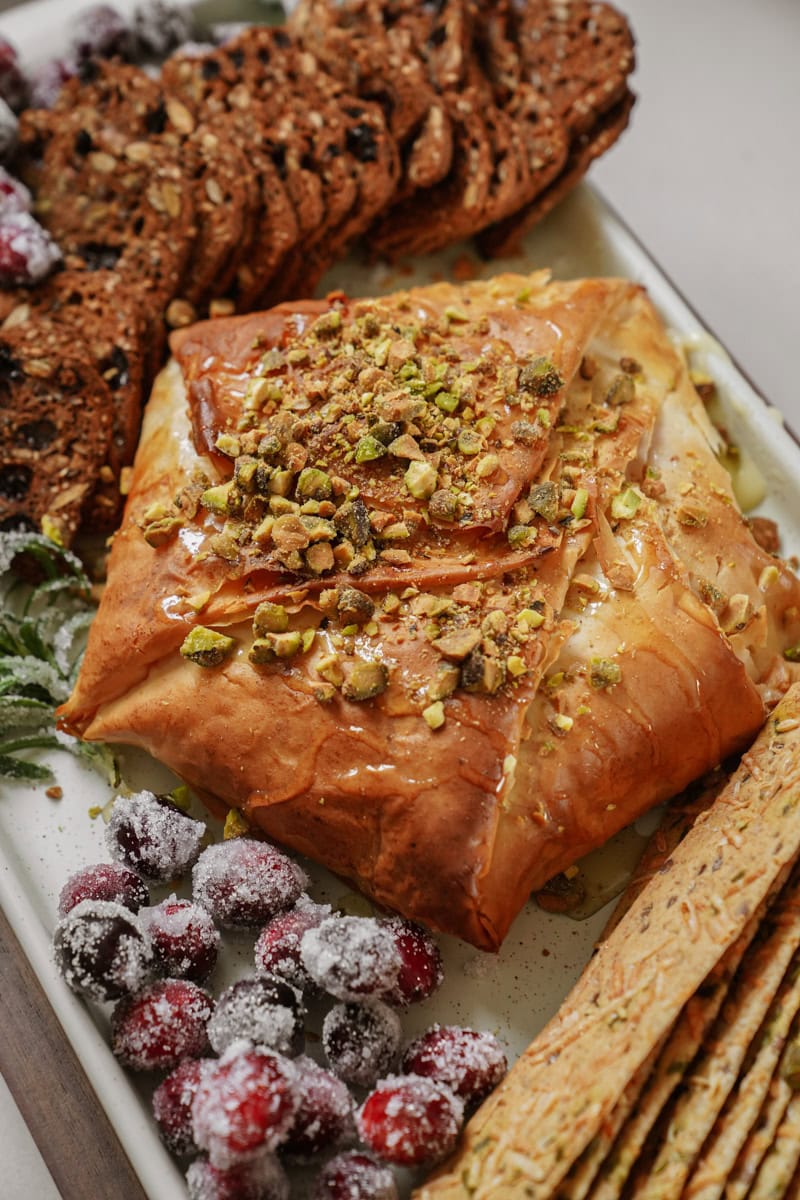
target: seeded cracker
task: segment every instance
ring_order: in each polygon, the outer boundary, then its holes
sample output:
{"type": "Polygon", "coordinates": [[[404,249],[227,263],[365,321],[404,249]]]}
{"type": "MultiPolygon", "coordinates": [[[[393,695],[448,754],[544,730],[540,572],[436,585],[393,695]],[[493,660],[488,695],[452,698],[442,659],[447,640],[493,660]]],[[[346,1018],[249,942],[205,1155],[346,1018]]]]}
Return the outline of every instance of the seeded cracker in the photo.
{"type": "Polygon", "coordinates": [[[760,904],[783,866],[795,860],[800,844],[800,688],[791,688],[714,806],[703,816],[675,851],[670,867],[653,880],[593,959],[560,1012],[533,1043],[467,1128],[459,1154],[416,1193],[421,1200],[441,1196],[512,1197],[526,1187],[531,1197],[550,1196],[573,1162],[608,1117],[626,1084],[760,904]]]}

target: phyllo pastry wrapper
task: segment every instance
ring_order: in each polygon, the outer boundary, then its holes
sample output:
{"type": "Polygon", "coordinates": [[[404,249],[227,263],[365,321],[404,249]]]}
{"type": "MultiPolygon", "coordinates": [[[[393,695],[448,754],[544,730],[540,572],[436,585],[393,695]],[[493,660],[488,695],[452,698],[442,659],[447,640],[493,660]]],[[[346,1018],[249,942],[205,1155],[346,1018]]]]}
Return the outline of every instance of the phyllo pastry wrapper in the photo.
{"type": "Polygon", "coordinates": [[[441,284],[362,302],[340,296],[202,324],[172,335],[173,360],[159,376],[149,405],[123,525],[112,546],[107,585],[75,692],[61,713],[65,727],[84,737],[143,745],[197,789],[240,809],[268,835],[351,879],[375,901],[486,948],[497,948],[529,893],[629,822],[744,745],[797,672],[793,651],[800,641],[800,585],[785,565],[755,544],[718,457],[722,443],[642,288],[618,279],[553,283],[545,272],[456,286],[441,284]]]}

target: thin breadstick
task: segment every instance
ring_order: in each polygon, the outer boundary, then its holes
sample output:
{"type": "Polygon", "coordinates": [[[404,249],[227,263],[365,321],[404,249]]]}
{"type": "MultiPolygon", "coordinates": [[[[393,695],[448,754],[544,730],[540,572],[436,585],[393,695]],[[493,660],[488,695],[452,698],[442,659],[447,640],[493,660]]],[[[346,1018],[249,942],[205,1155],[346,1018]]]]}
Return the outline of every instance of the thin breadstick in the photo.
{"type": "Polygon", "coordinates": [[[765,920],[766,929],[759,930],[759,940],[744,959],[731,993],[730,1005],[725,1007],[693,1066],[684,1092],[678,1099],[662,1133],[652,1167],[634,1179],[633,1200],[678,1200],[698,1155],[735,1083],[748,1050],[768,1012],[800,944],[800,893],[796,872],[788,887],[765,920]]]}
{"type": "Polygon", "coordinates": [[[800,1009],[800,964],[796,959],[757,1038],[758,1046],[750,1064],[740,1077],[704,1147],[699,1162],[684,1190],[685,1200],[719,1200],[739,1152],[758,1117],[795,1017],[800,1009]]]}
{"type": "Polygon", "coordinates": [[[589,964],[563,1006],[468,1125],[458,1153],[415,1193],[422,1200],[461,1196],[477,1200],[540,1200],[552,1196],[567,1172],[610,1115],[626,1085],[760,905],[785,865],[797,859],[800,833],[800,686],[788,691],[717,801],[701,816],[589,964]]]}
{"type": "Polygon", "coordinates": [[[785,1048],[779,1066],[772,1079],[768,1093],[757,1122],[741,1150],[736,1163],[728,1178],[725,1189],[725,1200],[743,1200],[755,1178],[763,1158],[773,1143],[778,1129],[795,1091],[785,1077],[789,1056],[796,1054],[797,1039],[792,1039],[785,1048]]]}
{"type": "Polygon", "coordinates": [[[792,1183],[800,1164],[800,1095],[795,1095],[788,1105],[784,1118],[778,1129],[774,1143],[765,1156],[749,1194],[749,1200],[779,1200],[792,1183]]]}

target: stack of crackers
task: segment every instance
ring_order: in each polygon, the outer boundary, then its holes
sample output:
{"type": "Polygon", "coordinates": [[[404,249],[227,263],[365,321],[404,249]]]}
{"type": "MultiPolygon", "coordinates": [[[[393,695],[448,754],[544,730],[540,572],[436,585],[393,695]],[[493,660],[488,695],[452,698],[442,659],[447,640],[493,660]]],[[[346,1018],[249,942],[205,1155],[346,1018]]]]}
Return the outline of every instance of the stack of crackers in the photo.
{"type": "Polygon", "coordinates": [[[777,1200],[800,1195],[800,704],[800,686],[793,685],[728,783],[673,811],[655,839],[593,958],[557,1015],[530,1046],[504,1082],[468,1125],[460,1151],[418,1194],[420,1199],[533,1197],[566,1200],[718,1200],[777,1200]]]}
{"type": "Polygon", "coordinates": [[[518,9],[503,1],[453,0],[422,6],[415,0],[303,0],[288,28],[251,27],[220,48],[204,54],[180,53],[167,60],[158,78],[127,64],[88,61],[50,109],[23,113],[15,168],[34,193],[36,215],[62,248],[64,268],[45,284],[0,295],[0,383],[13,394],[0,423],[0,528],[45,526],[67,544],[81,525],[110,530],[119,516],[121,472],[134,458],[143,402],[164,354],[165,328],[186,325],[201,313],[239,312],[312,293],[324,272],[361,237],[377,257],[419,253],[480,232],[486,252],[500,253],[577,182],[589,164],[624,128],[633,101],[626,80],[633,66],[633,43],[626,21],[606,4],[531,2],[518,9]],[[83,409],[80,421],[68,416],[71,406],[83,409]]]}

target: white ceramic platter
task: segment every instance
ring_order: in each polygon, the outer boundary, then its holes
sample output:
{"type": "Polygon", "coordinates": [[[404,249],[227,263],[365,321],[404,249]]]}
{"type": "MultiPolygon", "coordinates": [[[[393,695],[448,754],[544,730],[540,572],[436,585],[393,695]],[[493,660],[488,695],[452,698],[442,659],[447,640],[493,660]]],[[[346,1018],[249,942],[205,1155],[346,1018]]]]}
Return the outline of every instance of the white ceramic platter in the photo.
{"type": "MultiPolygon", "coordinates": [[[[149,1085],[121,1071],[107,1046],[107,1010],[87,1007],[68,991],[51,962],[49,949],[59,891],[67,876],[83,864],[106,859],[103,820],[89,818],[89,808],[106,804],[112,794],[102,781],[65,754],[50,757],[64,794],[60,801],[49,800],[43,789],[0,784],[0,901],[151,1200],[186,1200],[181,1171],[162,1147],[149,1114],[149,1085]]],[[[450,275],[456,259],[469,253],[477,274],[487,276],[501,269],[527,270],[549,265],[557,277],[618,274],[645,284],[670,326],[692,351],[694,360],[718,382],[724,421],[735,441],[746,448],[764,481],[767,498],[759,510],[779,520],[786,552],[800,552],[800,448],[782,428],[778,414],[770,410],[637,241],[596,193],[583,185],[527,239],[524,256],[503,264],[481,264],[472,250],[463,246],[401,268],[369,267],[349,262],[330,273],[321,290],[342,285],[352,294],[370,294],[450,275]]],[[[518,918],[499,956],[486,956],[452,939],[442,939],[447,979],[439,994],[404,1018],[409,1037],[436,1020],[493,1029],[508,1045],[510,1058],[516,1057],[560,1004],[587,959],[605,915],[600,912],[584,923],[547,915],[531,904],[518,918]]],[[[0,18],[0,33],[14,41],[30,60],[44,58],[64,45],[70,18],[85,5],[85,0],[38,0],[0,18]]],[[[252,971],[252,938],[229,939],[211,985],[216,993],[236,976],[252,971]]],[[[164,790],[175,782],[161,767],[140,755],[126,752],[121,756],[126,784],[164,790]]],[[[314,898],[339,901],[347,894],[346,886],[320,869],[312,868],[314,898]]]]}

